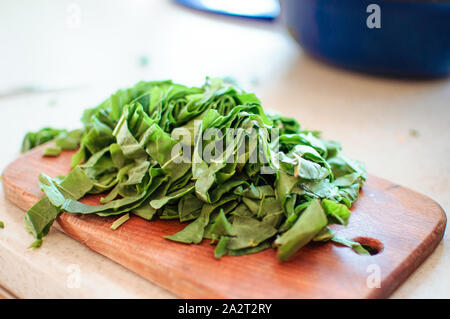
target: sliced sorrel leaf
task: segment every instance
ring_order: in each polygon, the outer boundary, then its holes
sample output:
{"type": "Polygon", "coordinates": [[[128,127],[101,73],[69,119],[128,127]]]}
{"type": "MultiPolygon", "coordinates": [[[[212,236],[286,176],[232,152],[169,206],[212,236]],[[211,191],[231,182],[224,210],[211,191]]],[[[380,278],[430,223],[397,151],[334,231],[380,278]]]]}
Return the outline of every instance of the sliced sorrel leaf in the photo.
{"type": "MultiPolygon", "coordinates": [[[[327,233],[327,225],[335,223],[347,225],[350,215],[350,208],[367,176],[363,164],[343,156],[340,143],[321,139],[319,131],[303,130],[295,119],[264,112],[260,101],[256,96],[218,78],[208,78],[202,87],[189,87],[169,81],[140,82],[130,88],[117,91],[98,106],[85,110],[81,120],[83,128],[71,131],[47,128],[26,134],[22,146],[22,152],[51,140],[57,145],[45,149],[44,156],[57,156],[63,150],[78,150],[72,158],[71,171],[67,176],[52,178],[44,174],[39,175],[39,184],[45,195],[25,215],[26,227],[38,241],[33,245],[37,247],[61,212],[107,216],[122,215],[110,226],[115,229],[128,219],[130,213],[145,219],[177,220],[188,223],[180,232],[164,236],[169,240],[196,245],[206,238],[217,244],[215,255],[218,259],[225,254],[233,256],[254,253],[277,245],[280,260],[286,260],[311,240],[341,240],[327,233]],[[89,194],[101,194],[100,206],[86,205],[78,200],[89,194]]],[[[341,242],[361,252],[360,247],[349,241],[341,242]]]]}

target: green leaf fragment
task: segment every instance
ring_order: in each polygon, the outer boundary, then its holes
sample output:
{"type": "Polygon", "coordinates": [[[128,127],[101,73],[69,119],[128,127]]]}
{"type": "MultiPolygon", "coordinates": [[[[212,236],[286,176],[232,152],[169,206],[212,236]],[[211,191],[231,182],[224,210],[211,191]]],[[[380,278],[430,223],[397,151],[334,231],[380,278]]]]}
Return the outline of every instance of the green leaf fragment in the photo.
{"type": "Polygon", "coordinates": [[[347,225],[351,212],[348,208],[347,206],[335,202],[327,199],[323,199],[322,201],[322,205],[325,211],[326,215],[330,217],[330,219],[336,223],[344,225],[347,225]]]}
{"type": "Polygon", "coordinates": [[[276,239],[275,244],[278,248],[278,258],[282,261],[286,260],[302,247],[312,240],[327,224],[328,222],[327,218],[319,200],[315,199],[310,204],[300,216],[293,226],[291,228],[276,239]]]}
{"type": "Polygon", "coordinates": [[[369,256],[370,256],[370,252],[367,250],[359,243],[348,239],[335,236],[331,239],[331,240],[337,243],[348,247],[353,249],[354,251],[360,255],[369,256]]]}
{"type": "Polygon", "coordinates": [[[21,151],[22,153],[32,149],[40,145],[48,142],[52,140],[59,134],[66,131],[66,130],[57,129],[49,128],[44,128],[40,130],[35,132],[30,132],[25,135],[22,144],[21,151]]]}
{"type": "Polygon", "coordinates": [[[183,222],[195,219],[199,216],[202,209],[204,203],[195,196],[196,195],[191,194],[187,194],[180,199],[178,203],[178,210],[180,222],[183,222]]]}
{"type": "Polygon", "coordinates": [[[226,236],[221,236],[219,241],[214,251],[214,253],[215,257],[219,259],[223,256],[227,254],[228,249],[227,248],[230,237],[226,236]]]}
{"type": "Polygon", "coordinates": [[[374,249],[371,247],[365,247],[361,244],[357,242],[341,237],[336,235],[335,232],[328,227],[324,227],[313,239],[313,241],[320,242],[326,242],[331,240],[332,241],[337,243],[348,247],[353,249],[358,254],[367,256],[370,255],[370,249],[374,249]]]}
{"type": "Polygon", "coordinates": [[[125,223],[127,221],[130,219],[129,213],[126,213],[115,221],[113,223],[110,227],[110,229],[115,230],[125,223]]]}
{"type": "Polygon", "coordinates": [[[34,248],[38,248],[42,245],[43,241],[42,239],[38,239],[36,240],[31,244],[30,245],[28,248],[30,249],[34,248]]]}
{"type": "Polygon", "coordinates": [[[268,241],[264,241],[257,246],[255,247],[251,247],[235,250],[228,250],[228,255],[233,256],[239,256],[244,255],[257,253],[264,250],[268,249],[272,247],[272,244],[268,241]]]}
{"type": "Polygon", "coordinates": [[[64,150],[76,150],[78,147],[80,143],[82,134],[82,130],[74,130],[69,132],[63,131],[58,134],[55,139],[55,145],[59,147],[64,150]]]}
{"type": "Polygon", "coordinates": [[[210,230],[211,233],[217,236],[231,236],[232,234],[232,226],[227,219],[224,213],[223,209],[220,209],[220,212],[216,218],[215,221],[210,230]]]}
{"type": "Polygon", "coordinates": [[[56,207],[49,201],[48,197],[44,197],[29,209],[25,215],[25,223],[28,231],[34,235],[36,239],[40,239],[47,235],[50,228],[56,218],[59,214],[60,210],[56,207]]]}
{"type": "Polygon", "coordinates": [[[318,242],[325,242],[331,240],[334,236],[334,232],[328,227],[324,227],[313,239],[313,241],[318,242]]]}
{"type": "Polygon", "coordinates": [[[147,202],[145,206],[142,206],[133,210],[132,213],[144,219],[151,221],[153,218],[157,212],[157,210],[152,207],[151,207],[147,202]]]}
{"type": "Polygon", "coordinates": [[[229,249],[236,250],[245,248],[250,247],[256,247],[262,242],[269,238],[273,237],[277,233],[277,229],[268,224],[249,217],[235,216],[232,223],[231,231],[234,236],[230,240],[228,247],[229,249]]]}
{"type": "Polygon", "coordinates": [[[54,157],[59,156],[62,150],[60,147],[56,146],[54,147],[48,147],[44,149],[43,156],[46,157],[54,157]]]}
{"type": "Polygon", "coordinates": [[[192,222],[182,230],[172,235],[166,235],[165,238],[174,241],[190,244],[192,243],[197,244],[201,242],[203,238],[204,229],[208,223],[209,219],[209,215],[201,214],[197,219],[192,222]]]}

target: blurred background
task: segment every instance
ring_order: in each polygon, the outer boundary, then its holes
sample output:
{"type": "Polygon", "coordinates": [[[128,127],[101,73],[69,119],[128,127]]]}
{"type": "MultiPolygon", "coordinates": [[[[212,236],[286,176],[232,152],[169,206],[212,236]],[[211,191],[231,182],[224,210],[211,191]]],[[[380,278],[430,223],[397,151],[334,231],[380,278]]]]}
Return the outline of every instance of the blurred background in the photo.
{"type": "MultiPolygon", "coordinates": [[[[426,194],[439,202],[448,213],[450,205],[450,81],[446,76],[450,62],[450,32],[437,32],[437,38],[419,38],[420,47],[431,48],[427,57],[426,78],[402,74],[396,67],[404,61],[391,52],[376,27],[376,17],[370,18],[374,29],[366,30],[367,18],[376,11],[367,11],[366,2],[351,1],[359,4],[353,16],[365,31],[363,36],[373,36],[373,41],[381,41],[377,48],[391,55],[391,68],[378,66],[383,77],[345,69],[361,69],[362,51],[347,51],[355,47],[350,40],[361,39],[361,50],[376,45],[357,32],[347,37],[337,33],[335,38],[323,39],[321,35],[330,35],[342,25],[342,12],[333,13],[338,20],[330,20],[326,15],[334,12],[318,8],[322,1],[310,1],[315,7],[303,8],[298,17],[286,14],[287,4],[281,3],[281,14],[277,1],[226,1],[225,7],[217,9],[215,1],[197,1],[217,11],[231,11],[239,15],[257,15],[255,19],[207,12],[189,1],[153,0],[58,0],[1,0],[0,5],[0,142],[1,147],[0,170],[17,156],[24,133],[46,126],[61,128],[78,128],[81,124],[79,119],[84,108],[95,106],[117,89],[131,85],[138,81],[169,79],[191,85],[201,85],[206,76],[232,77],[245,90],[255,92],[262,100],[263,106],[296,118],[305,128],[322,130],[324,137],[342,142],[345,153],[366,163],[369,172],[426,194]],[[315,16],[324,27],[307,20],[315,16]],[[312,23],[311,27],[299,25],[301,21],[312,23]],[[430,75],[437,70],[443,71],[436,77],[430,75]]],[[[423,297],[448,295],[450,276],[442,276],[450,264],[447,234],[445,239],[432,256],[394,296],[401,297],[423,297]]],[[[381,6],[381,31],[389,32],[390,21],[404,21],[383,13],[383,0],[381,6]]],[[[411,11],[406,10],[403,18],[409,21],[422,21],[411,11]]],[[[399,49],[412,44],[412,40],[396,38],[399,49]]],[[[379,62],[384,53],[369,51],[368,56],[379,62]]],[[[450,21],[431,12],[428,21],[450,21]]],[[[405,65],[425,60],[416,56],[405,65]]],[[[422,12],[432,9],[427,6],[422,12]]]]}

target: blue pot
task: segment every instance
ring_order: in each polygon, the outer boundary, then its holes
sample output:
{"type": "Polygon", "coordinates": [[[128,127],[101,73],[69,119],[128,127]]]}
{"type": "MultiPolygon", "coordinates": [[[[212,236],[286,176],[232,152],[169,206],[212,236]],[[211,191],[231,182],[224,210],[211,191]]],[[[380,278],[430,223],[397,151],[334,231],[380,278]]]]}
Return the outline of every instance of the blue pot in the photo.
{"type": "Polygon", "coordinates": [[[282,0],[282,14],[289,31],[304,49],[313,56],[345,68],[376,74],[393,76],[419,78],[428,77],[441,77],[450,75],[450,1],[439,1],[441,2],[403,0],[282,0]]]}

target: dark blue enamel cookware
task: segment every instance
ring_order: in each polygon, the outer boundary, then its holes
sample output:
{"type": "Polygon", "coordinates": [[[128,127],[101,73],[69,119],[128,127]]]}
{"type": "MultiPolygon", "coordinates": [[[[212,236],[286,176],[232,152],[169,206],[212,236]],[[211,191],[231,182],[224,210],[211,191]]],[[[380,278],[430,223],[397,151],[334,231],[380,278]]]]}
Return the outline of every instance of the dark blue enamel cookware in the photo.
{"type": "Polygon", "coordinates": [[[384,0],[283,0],[281,4],[282,15],[290,32],[307,52],[316,57],[342,67],[375,74],[394,76],[419,78],[426,77],[441,77],[450,75],[450,1],[384,0]]]}

